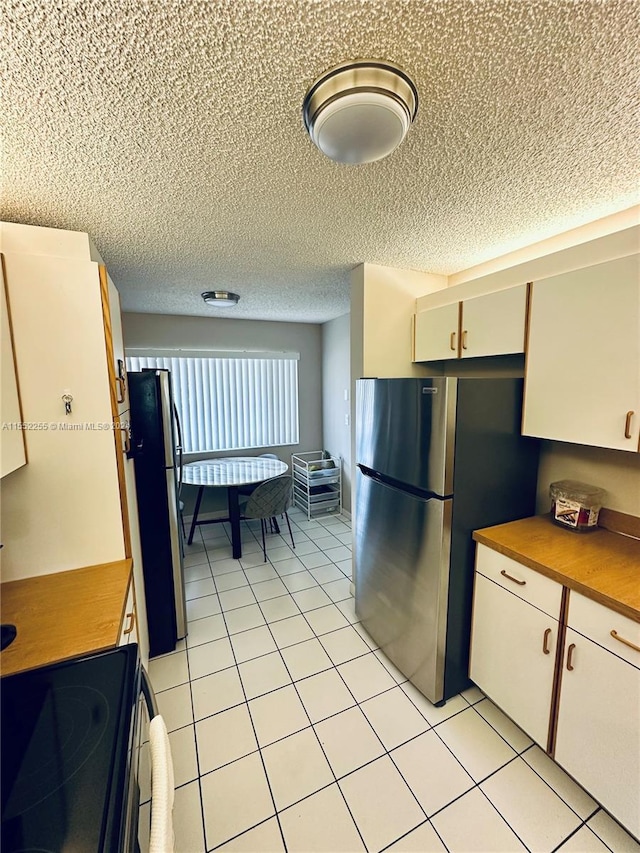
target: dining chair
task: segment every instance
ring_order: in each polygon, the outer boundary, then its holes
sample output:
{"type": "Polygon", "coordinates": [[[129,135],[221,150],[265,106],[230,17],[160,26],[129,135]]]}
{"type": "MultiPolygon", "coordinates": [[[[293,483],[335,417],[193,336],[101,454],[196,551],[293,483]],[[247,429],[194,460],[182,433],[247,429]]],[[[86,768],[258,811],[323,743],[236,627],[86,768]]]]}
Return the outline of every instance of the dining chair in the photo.
{"type": "MultiPolygon", "coordinates": [[[[238,487],[238,492],[240,496],[246,496],[251,495],[258,484],[252,483],[250,484],[242,485],[238,487]]],[[[279,458],[276,454],[272,453],[265,453],[259,454],[257,458],[266,458],[277,459],[279,458]]]]}
{"type": "Polygon", "coordinates": [[[289,474],[284,474],[263,482],[256,486],[252,493],[241,506],[241,520],[248,520],[259,519],[261,523],[262,545],[265,563],[267,558],[265,534],[267,522],[279,515],[284,515],[289,531],[293,549],[295,545],[287,510],[292,504],[292,482],[289,474]]]}

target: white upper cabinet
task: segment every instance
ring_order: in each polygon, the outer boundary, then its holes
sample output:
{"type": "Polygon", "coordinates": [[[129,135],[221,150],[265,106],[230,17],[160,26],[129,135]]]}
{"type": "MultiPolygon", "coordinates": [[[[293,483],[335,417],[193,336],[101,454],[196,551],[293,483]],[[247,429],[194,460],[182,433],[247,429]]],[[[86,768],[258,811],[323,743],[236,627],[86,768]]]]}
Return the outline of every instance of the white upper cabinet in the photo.
{"type": "Polygon", "coordinates": [[[417,313],[415,320],[415,347],[414,362],[449,359],[457,357],[458,349],[459,317],[459,303],[454,303],[417,313]]]}
{"type": "Polygon", "coordinates": [[[640,295],[639,256],[633,255],[535,282],[532,287],[522,432],[526,435],[596,446],[633,451],[639,450],[640,420],[640,295]]]}
{"type": "Polygon", "coordinates": [[[0,415],[0,478],[25,465],[27,461],[21,410],[15,363],[12,332],[4,276],[4,263],[0,267],[0,339],[1,347],[0,360],[1,380],[0,415]]]}
{"type": "Polygon", "coordinates": [[[420,311],[415,315],[415,341],[414,358],[416,362],[522,353],[524,349],[526,317],[527,285],[523,284],[442,306],[420,311]]]}
{"type": "Polygon", "coordinates": [[[113,386],[114,399],[112,404],[114,411],[121,415],[129,409],[129,404],[122,325],[119,294],[105,267],[100,266],[100,283],[103,293],[103,303],[105,318],[105,327],[107,338],[111,345],[108,349],[107,355],[113,366],[113,374],[109,376],[113,386]]]}
{"type": "Polygon", "coordinates": [[[462,310],[460,340],[460,356],[464,358],[519,353],[524,353],[526,310],[527,284],[517,286],[462,301],[462,310]]]}

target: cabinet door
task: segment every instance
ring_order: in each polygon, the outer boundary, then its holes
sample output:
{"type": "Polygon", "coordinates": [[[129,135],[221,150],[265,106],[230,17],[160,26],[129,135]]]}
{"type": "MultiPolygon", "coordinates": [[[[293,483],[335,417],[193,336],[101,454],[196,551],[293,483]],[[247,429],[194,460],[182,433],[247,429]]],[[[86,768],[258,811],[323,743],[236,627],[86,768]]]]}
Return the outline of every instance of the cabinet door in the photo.
{"type": "Polygon", "coordinates": [[[121,414],[129,409],[128,391],[125,362],[125,355],[119,294],[105,267],[101,265],[99,269],[103,316],[105,331],[106,351],[111,389],[113,415],[121,414]]]}
{"type": "Polygon", "coordinates": [[[634,255],[535,282],[532,287],[523,420],[523,434],[588,445],[638,451],[640,429],[640,285],[638,256],[634,255]]]}
{"type": "Polygon", "coordinates": [[[461,346],[461,358],[520,353],[524,352],[527,284],[523,284],[515,287],[465,300],[462,305],[461,346]]]}
{"type": "Polygon", "coordinates": [[[555,752],[555,760],[584,787],[633,834],[640,838],[640,713],[640,669],[569,628],[565,642],[565,658],[560,695],[555,752]]]}
{"type": "Polygon", "coordinates": [[[543,748],[547,748],[549,722],[555,664],[555,655],[559,626],[557,621],[476,572],[475,581],[470,666],[470,677],[492,700],[543,748]]]}
{"type": "Polygon", "coordinates": [[[0,418],[0,478],[26,464],[25,432],[21,428],[23,419],[21,410],[13,345],[13,339],[4,276],[4,257],[0,269],[0,336],[1,350],[0,357],[1,381],[0,418]]]}
{"type": "Polygon", "coordinates": [[[415,319],[415,351],[414,362],[426,361],[458,358],[458,324],[459,304],[458,302],[417,313],[415,319]]]}

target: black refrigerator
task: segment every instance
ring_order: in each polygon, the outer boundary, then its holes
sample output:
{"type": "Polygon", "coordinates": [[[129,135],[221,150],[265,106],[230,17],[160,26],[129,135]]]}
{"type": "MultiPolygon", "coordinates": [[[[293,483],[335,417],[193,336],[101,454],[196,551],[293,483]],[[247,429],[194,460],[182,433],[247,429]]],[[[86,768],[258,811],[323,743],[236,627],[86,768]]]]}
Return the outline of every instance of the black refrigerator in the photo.
{"type": "Polygon", "coordinates": [[[417,379],[363,379],[356,382],[356,493],[354,528],[355,603],[362,625],[401,672],[434,704],[439,704],[469,686],[468,668],[475,551],[472,530],[535,514],[538,456],[538,441],[520,435],[523,379],[439,378],[417,379]]]}
{"type": "Polygon", "coordinates": [[[150,655],[155,656],[173,651],[178,640],[186,636],[187,628],[180,516],[178,491],[182,450],[179,439],[179,424],[173,403],[170,372],[166,370],[147,369],[128,373],[132,446],[135,459],[135,470],[150,649],[150,655]]]}

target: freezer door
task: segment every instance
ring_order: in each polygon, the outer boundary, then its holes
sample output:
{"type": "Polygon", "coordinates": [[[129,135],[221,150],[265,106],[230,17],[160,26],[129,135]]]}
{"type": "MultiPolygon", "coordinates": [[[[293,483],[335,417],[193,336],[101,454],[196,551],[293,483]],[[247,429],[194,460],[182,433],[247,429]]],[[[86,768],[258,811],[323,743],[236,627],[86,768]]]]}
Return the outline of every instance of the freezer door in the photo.
{"type": "Polygon", "coordinates": [[[452,378],[364,379],[356,381],[356,462],[370,469],[409,486],[443,496],[451,494],[453,489],[453,460],[455,429],[455,413],[457,380],[452,378]]]}
{"type": "Polygon", "coordinates": [[[424,499],[368,477],[357,470],[357,526],[355,540],[355,589],[356,611],[367,631],[404,675],[433,703],[443,700],[451,530],[450,526],[452,500],[424,499]]]}

